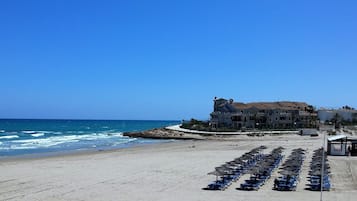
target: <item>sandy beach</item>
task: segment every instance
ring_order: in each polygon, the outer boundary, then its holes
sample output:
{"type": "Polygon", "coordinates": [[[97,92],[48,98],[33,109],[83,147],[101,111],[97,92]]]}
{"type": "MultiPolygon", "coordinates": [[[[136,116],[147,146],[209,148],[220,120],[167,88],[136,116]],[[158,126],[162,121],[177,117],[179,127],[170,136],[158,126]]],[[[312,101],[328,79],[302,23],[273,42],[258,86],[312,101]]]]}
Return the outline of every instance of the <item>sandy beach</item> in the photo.
{"type": "MultiPolygon", "coordinates": [[[[30,159],[9,159],[0,161],[0,200],[5,201],[104,201],[173,201],[190,200],[194,201],[243,200],[259,201],[266,200],[277,201],[296,200],[319,200],[320,193],[306,190],[307,176],[313,150],[321,147],[322,141],[321,137],[312,138],[308,136],[290,135],[282,135],[280,136],[272,136],[254,137],[240,136],[233,139],[211,140],[202,140],[198,141],[190,140],[120,149],[112,151],[104,151],[92,153],[86,153],[30,159]],[[236,189],[245,178],[244,176],[224,191],[207,191],[201,189],[216,178],[211,175],[206,175],[216,167],[239,156],[245,152],[263,144],[269,148],[264,151],[268,152],[279,146],[286,148],[283,153],[287,157],[294,148],[306,148],[307,153],[297,190],[293,192],[281,192],[272,190],[274,177],[278,176],[277,170],[263,187],[257,191],[241,191],[236,189]]],[[[323,193],[323,200],[342,201],[354,200],[357,193],[357,157],[328,157],[331,168],[331,181],[332,187],[331,191],[323,193]]]]}

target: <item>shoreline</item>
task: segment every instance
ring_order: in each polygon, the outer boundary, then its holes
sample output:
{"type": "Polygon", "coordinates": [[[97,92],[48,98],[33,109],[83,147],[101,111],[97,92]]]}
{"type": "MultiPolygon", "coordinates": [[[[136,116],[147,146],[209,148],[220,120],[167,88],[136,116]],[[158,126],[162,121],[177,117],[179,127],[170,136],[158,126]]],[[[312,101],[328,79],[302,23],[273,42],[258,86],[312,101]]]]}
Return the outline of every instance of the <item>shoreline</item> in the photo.
{"type": "MultiPolygon", "coordinates": [[[[302,137],[298,135],[288,135],[276,136],[268,135],[256,136],[241,135],[237,136],[215,136],[203,138],[195,139],[197,138],[187,138],[185,139],[168,137],[170,138],[159,138],[143,137],[150,139],[163,139],[160,141],[153,143],[134,144],[125,146],[106,149],[97,149],[75,150],[70,150],[58,151],[43,153],[32,153],[19,155],[7,156],[0,157],[0,162],[9,162],[24,161],[41,160],[61,158],[74,158],[84,156],[88,156],[95,155],[116,153],[136,151],[150,150],[155,149],[159,149],[163,147],[167,148],[173,146],[182,146],[186,144],[205,143],[205,142],[210,143],[210,142],[217,143],[231,143],[254,142],[262,142],[262,143],[266,140],[273,140],[277,142],[282,141],[286,141],[286,138],[291,138],[302,137]]],[[[311,137],[308,136],[303,136],[307,139],[311,137]]],[[[318,138],[312,138],[312,140],[318,140],[318,138]]],[[[153,131],[158,129],[153,129],[153,131]]]]}
{"type": "Polygon", "coordinates": [[[0,162],[15,161],[20,160],[28,160],[47,159],[54,158],[83,156],[86,155],[92,155],[104,153],[118,152],[121,150],[133,149],[137,149],[141,147],[151,146],[156,147],[154,146],[159,146],[163,144],[172,143],[179,143],[180,141],[173,140],[171,141],[166,140],[166,141],[162,140],[154,143],[139,143],[135,144],[127,145],[120,147],[102,149],[98,149],[92,148],[94,149],[73,150],[69,150],[57,151],[41,153],[32,153],[17,155],[4,156],[0,157],[0,162]]]}
{"type": "MultiPolygon", "coordinates": [[[[138,147],[153,146],[153,147],[168,143],[173,143],[175,142],[180,143],[183,141],[230,141],[234,142],[237,141],[258,141],[266,139],[277,139],[291,136],[295,136],[306,137],[310,138],[310,136],[301,136],[298,132],[292,131],[261,131],[241,132],[230,134],[225,134],[225,132],[214,132],[209,135],[199,134],[200,131],[191,130],[178,128],[180,125],[170,126],[161,128],[157,128],[143,131],[129,132],[123,132],[123,136],[134,138],[138,138],[149,139],[157,140],[157,142],[143,143],[132,143],[124,144],[119,147],[108,148],[104,147],[100,149],[96,148],[90,148],[82,150],[67,150],[48,152],[37,153],[33,153],[14,155],[4,156],[0,157],[0,162],[14,160],[29,160],[43,158],[50,158],[55,157],[84,155],[93,154],[113,152],[124,149],[134,149],[138,147]]],[[[317,137],[313,137],[312,140],[317,137]]]]}
{"type": "MultiPolygon", "coordinates": [[[[109,201],[124,200],[173,201],[186,200],[190,201],[201,200],[213,201],[220,200],[231,200],[235,199],[242,200],[259,201],[263,200],[272,201],[278,201],[289,200],[293,201],[306,200],[318,200],[320,193],[303,189],[308,182],[307,175],[313,151],[321,146],[322,135],[316,138],[294,135],[283,135],[281,136],[274,136],[252,137],[240,136],[233,140],[184,140],[167,143],[154,144],[106,151],[89,152],[33,159],[21,159],[1,161],[0,171],[4,173],[0,175],[0,200],[25,200],[30,201],[43,200],[70,201],[78,200],[109,201]],[[206,175],[216,167],[239,156],[248,151],[260,145],[268,146],[266,153],[279,146],[285,147],[283,154],[288,157],[292,149],[301,147],[307,150],[306,160],[303,165],[301,177],[296,191],[286,193],[272,190],[274,177],[279,176],[278,171],[274,172],[271,179],[257,191],[240,191],[235,189],[245,180],[242,178],[233,184],[226,191],[207,191],[201,190],[216,178],[211,175],[206,175]],[[182,196],[171,196],[178,193],[182,196]]],[[[324,200],[328,201],[343,200],[354,200],[354,196],[357,192],[357,181],[353,180],[357,175],[357,157],[329,157],[332,175],[331,180],[333,188],[328,192],[324,192],[324,200]]]]}

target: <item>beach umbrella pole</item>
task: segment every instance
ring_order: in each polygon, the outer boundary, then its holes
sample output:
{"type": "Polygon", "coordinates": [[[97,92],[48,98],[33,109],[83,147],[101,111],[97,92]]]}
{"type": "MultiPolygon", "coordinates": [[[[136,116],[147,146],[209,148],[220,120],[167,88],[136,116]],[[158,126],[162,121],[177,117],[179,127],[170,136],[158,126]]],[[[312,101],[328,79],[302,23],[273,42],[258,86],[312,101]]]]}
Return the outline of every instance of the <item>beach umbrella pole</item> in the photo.
{"type": "Polygon", "coordinates": [[[324,133],[323,141],[322,146],[322,158],[321,171],[320,186],[321,184],[320,189],[320,201],[322,201],[323,184],[324,180],[324,170],[325,154],[325,148],[324,150],[325,144],[325,140],[326,134],[324,133]]]}

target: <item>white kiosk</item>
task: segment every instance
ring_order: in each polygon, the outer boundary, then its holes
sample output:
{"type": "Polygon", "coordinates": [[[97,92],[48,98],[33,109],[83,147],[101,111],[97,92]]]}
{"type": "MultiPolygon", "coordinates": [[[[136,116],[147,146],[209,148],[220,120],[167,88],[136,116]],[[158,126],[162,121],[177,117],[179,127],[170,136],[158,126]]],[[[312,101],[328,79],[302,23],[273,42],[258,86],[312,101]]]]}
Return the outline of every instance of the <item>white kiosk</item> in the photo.
{"type": "Polygon", "coordinates": [[[330,155],[340,156],[344,156],[347,155],[347,136],[343,135],[334,135],[336,136],[332,136],[327,139],[327,153],[330,155]]]}

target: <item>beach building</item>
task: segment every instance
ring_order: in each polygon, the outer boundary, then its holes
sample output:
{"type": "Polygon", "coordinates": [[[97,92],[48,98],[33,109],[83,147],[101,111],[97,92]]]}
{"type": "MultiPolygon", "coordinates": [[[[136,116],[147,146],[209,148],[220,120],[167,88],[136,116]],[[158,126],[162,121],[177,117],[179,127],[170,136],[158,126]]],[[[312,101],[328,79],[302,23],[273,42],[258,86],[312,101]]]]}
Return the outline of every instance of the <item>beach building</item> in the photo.
{"type": "Polygon", "coordinates": [[[327,152],[329,155],[340,156],[350,155],[353,156],[357,156],[357,138],[352,138],[342,134],[338,134],[340,135],[335,135],[328,138],[327,141],[327,152]]]}
{"type": "Polygon", "coordinates": [[[332,136],[327,139],[327,154],[332,155],[339,156],[343,156],[347,154],[347,136],[343,135],[334,135],[336,136],[332,136]]]}
{"type": "Polygon", "coordinates": [[[211,114],[210,125],[212,129],[219,128],[231,128],[244,130],[245,129],[281,129],[316,128],[317,124],[317,114],[312,106],[302,102],[292,102],[288,101],[274,102],[262,102],[248,103],[234,102],[233,99],[228,100],[221,98],[214,98],[214,110],[211,114]]]}

